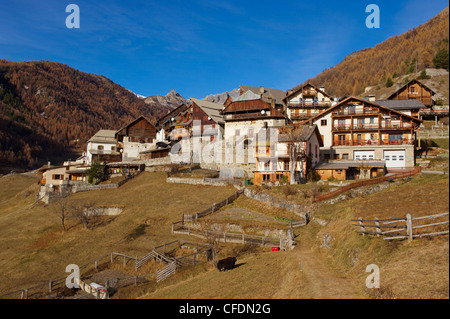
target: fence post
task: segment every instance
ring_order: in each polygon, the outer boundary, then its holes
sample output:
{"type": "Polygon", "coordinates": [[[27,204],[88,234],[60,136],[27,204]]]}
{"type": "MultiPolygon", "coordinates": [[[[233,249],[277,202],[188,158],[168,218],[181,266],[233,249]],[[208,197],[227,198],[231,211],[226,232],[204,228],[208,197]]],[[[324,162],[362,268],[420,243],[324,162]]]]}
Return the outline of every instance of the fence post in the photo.
{"type": "Polygon", "coordinates": [[[408,213],[406,216],[406,224],[407,228],[408,242],[411,242],[413,239],[412,219],[410,214],[408,213]]]}
{"type": "Polygon", "coordinates": [[[359,223],[361,227],[361,231],[363,232],[362,234],[363,236],[365,235],[364,231],[365,233],[365,226],[364,228],[362,217],[360,217],[358,218],[359,222],[359,223]]]}
{"type": "Polygon", "coordinates": [[[379,219],[378,217],[375,217],[375,224],[377,227],[376,226],[377,237],[379,237],[381,233],[381,230],[379,226],[380,226],[379,219]]]}

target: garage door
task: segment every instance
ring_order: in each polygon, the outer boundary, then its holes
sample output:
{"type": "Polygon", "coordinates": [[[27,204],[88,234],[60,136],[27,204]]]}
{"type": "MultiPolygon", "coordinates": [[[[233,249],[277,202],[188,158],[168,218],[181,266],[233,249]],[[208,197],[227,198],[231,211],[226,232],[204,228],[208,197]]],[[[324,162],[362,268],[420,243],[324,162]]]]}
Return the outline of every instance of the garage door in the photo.
{"type": "Polygon", "coordinates": [[[357,160],[373,160],[374,158],[374,151],[354,151],[354,159],[357,160]]]}
{"type": "Polygon", "coordinates": [[[398,167],[405,167],[406,162],[405,157],[405,151],[395,150],[392,150],[388,151],[384,151],[384,158],[386,162],[386,167],[389,168],[389,167],[393,168],[398,167]]]}

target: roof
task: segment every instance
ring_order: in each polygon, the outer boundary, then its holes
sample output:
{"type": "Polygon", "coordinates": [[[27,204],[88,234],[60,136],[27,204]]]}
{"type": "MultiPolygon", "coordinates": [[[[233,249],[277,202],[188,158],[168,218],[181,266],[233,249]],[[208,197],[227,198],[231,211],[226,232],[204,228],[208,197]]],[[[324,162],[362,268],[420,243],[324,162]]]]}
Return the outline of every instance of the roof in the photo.
{"type": "Polygon", "coordinates": [[[395,110],[419,110],[427,107],[419,100],[417,99],[408,99],[406,100],[376,100],[375,103],[386,107],[395,110]]]}
{"type": "Polygon", "coordinates": [[[224,123],[223,117],[220,112],[221,112],[224,107],[223,105],[205,100],[198,99],[194,98],[190,98],[193,102],[205,112],[211,119],[217,123],[224,123]]]}
{"type": "Polygon", "coordinates": [[[300,91],[307,86],[309,86],[313,87],[316,91],[321,93],[331,99],[333,99],[333,97],[324,91],[318,88],[310,83],[305,83],[307,84],[296,86],[293,90],[289,90],[285,97],[284,96],[284,100],[286,100],[291,96],[296,94],[300,91]]]}
{"type": "Polygon", "coordinates": [[[282,90],[262,87],[258,87],[250,86],[240,85],[240,89],[244,91],[251,91],[256,94],[261,95],[261,89],[265,90],[264,91],[262,95],[264,96],[262,97],[271,97],[275,99],[275,103],[281,105],[285,106],[284,98],[286,97],[286,93],[282,90]]]}
{"type": "MultiPolygon", "coordinates": [[[[277,130],[279,131],[277,142],[290,142],[294,137],[297,142],[308,142],[315,133],[321,147],[323,146],[323,142],[318,129],[316,125],[293,125],[291,126],[285,126],[277,130]],[[290,128],[294,129],[298,134],[296,132],[295,136],[289,136],[289,133],[284,132],[290,128]]],[[[269,145],[272,140],[270,134],[273,132],[270,130],[275,128],[269,128],[265,129],[266,139],[262,141],[262,137],[257,139],[256,144],[261,145],[269,145]]],[[[257,134],[260,136],[261,133],[264,133],[264,129],[261,129],[257,134]]]]}
{"type": "Polygon", "coordinates": [[[116,143],[115,135],[116,131],[114,130],[107,130],[101,129],[103,130],[100,130],[91,137],[88,141],[88,142],[105,143],[116,143]]]}
{"type": "Polygon", "coordinates": [[[161,122],[166,122],[166,121],[171,119],[174,115],[176,115],[180,112],[182,112],[186,110],[189,106],[185,104],[180,104],[180,105],[171,111],[170,111],[165,115],[156,121],[156,122],[155,126],[158,127],[163,123],[161,122]]]}
{"type": "Polygon", "coordinates": [[[341,169],[345,170],[350,168],[353,167],[363,167],[384,168],[386,163],[384,160],[373,161],[363,160],[358,160],[360,161],[355,160],[351,161],[352,160],[341,160],[337,161],[320,163],[313,169],[318,170],[328,170],[341,169]]]}
{"type": "Polygon", "coordinates": [[[282,128],[281,131],[285,131],[290,128],[296,131],[297,132],[294,136],[290,136],[289,133],[285,133],[281,132],[279,136],[279,142],[287,142],[291,141],[293,137],[298,141],[306,142],[309,141],[313,134],[317,134],[318,139],[319,143],[323,144],[322,139],[318,130],[317,125],[294,125],[292,126],[287,126],[282,128]]]}
{"type": "Polygon", "coordinates": [[[337,104],[327,109],[323,112],[303,122],[303,124],[310,122],[313,122],[329,113],[335,109],[350,101],[351,100],[363,103],[367,103],[385,110],[386,111],[396,114],[400,116],[408,118],[415,122],[422,123],[422,120],[419,119],[415,117],[410,116],[401,112],[391,109],[377,103],[365,100],[365,99],[353,96],[351,96],[346,98],[337,104]]]}
{"type": "Polygon", "coordinates": [[[126,133],[127,132],[123,133],[122,131],[135,123],[140,120],[143,119],[145,120],[154,127],[154,124],[146,117],[142,115],[140,116],[134,120],[118,130],[119,131],[116,131],[115,135],[125,135],[126,133]]]}

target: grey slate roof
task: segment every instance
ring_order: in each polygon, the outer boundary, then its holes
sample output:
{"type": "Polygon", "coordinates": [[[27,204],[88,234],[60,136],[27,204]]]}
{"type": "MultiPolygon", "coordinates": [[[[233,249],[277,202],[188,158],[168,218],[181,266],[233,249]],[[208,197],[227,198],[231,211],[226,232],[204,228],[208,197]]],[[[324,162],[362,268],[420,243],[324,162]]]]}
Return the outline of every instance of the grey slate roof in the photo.
{"type": "MultiPolygon", "coordinates": [[[[286,94],[283,90],[267,88],[264,88],[263,98],[264,97],[272,97],[275,99],[275,103],[284,106],[285,104],[283,100],[286,96],[286,94]]],[[[256,94],[261,94],[260,91],[260,87],[259,87],[240,85],[240,88],[244,91],[249,91],[249,90],[256,94]]]]}
{"type": "Polygon", "coordinates": [[[213,120],[217,123],[224,123],[223,117],[220,113],[220,112],[224,107],[223,105],[205,100],[198,99],[194,98],[189,98],[197,105],[213,120]]]}
{"type": "Polygon", "coordinates": [[[422,109],[427,107],[423,103],[417,99],[406,99],[404,100],[376,100],[375,103],[386,107],[395,110],[417,110],[422,109]]]}
{"type": "Polygon", "coordinates": [[[105,143],[116,143],[115,135],[116,131],[114,130],[107,130],[103,129],[101,130],[100,130],[93,136],[88,140],[88,142],[105,143]]]}

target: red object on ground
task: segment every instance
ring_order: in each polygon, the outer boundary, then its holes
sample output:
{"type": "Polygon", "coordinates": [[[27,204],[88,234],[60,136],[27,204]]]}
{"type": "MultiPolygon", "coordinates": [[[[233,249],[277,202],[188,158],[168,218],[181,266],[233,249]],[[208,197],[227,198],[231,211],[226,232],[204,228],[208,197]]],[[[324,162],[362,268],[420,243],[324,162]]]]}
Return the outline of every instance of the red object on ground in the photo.
{"type": "Polygon", "coordinates": [[[280,247],[272,247],[272,251],[279,251],[280,249],[280,247]]]}

